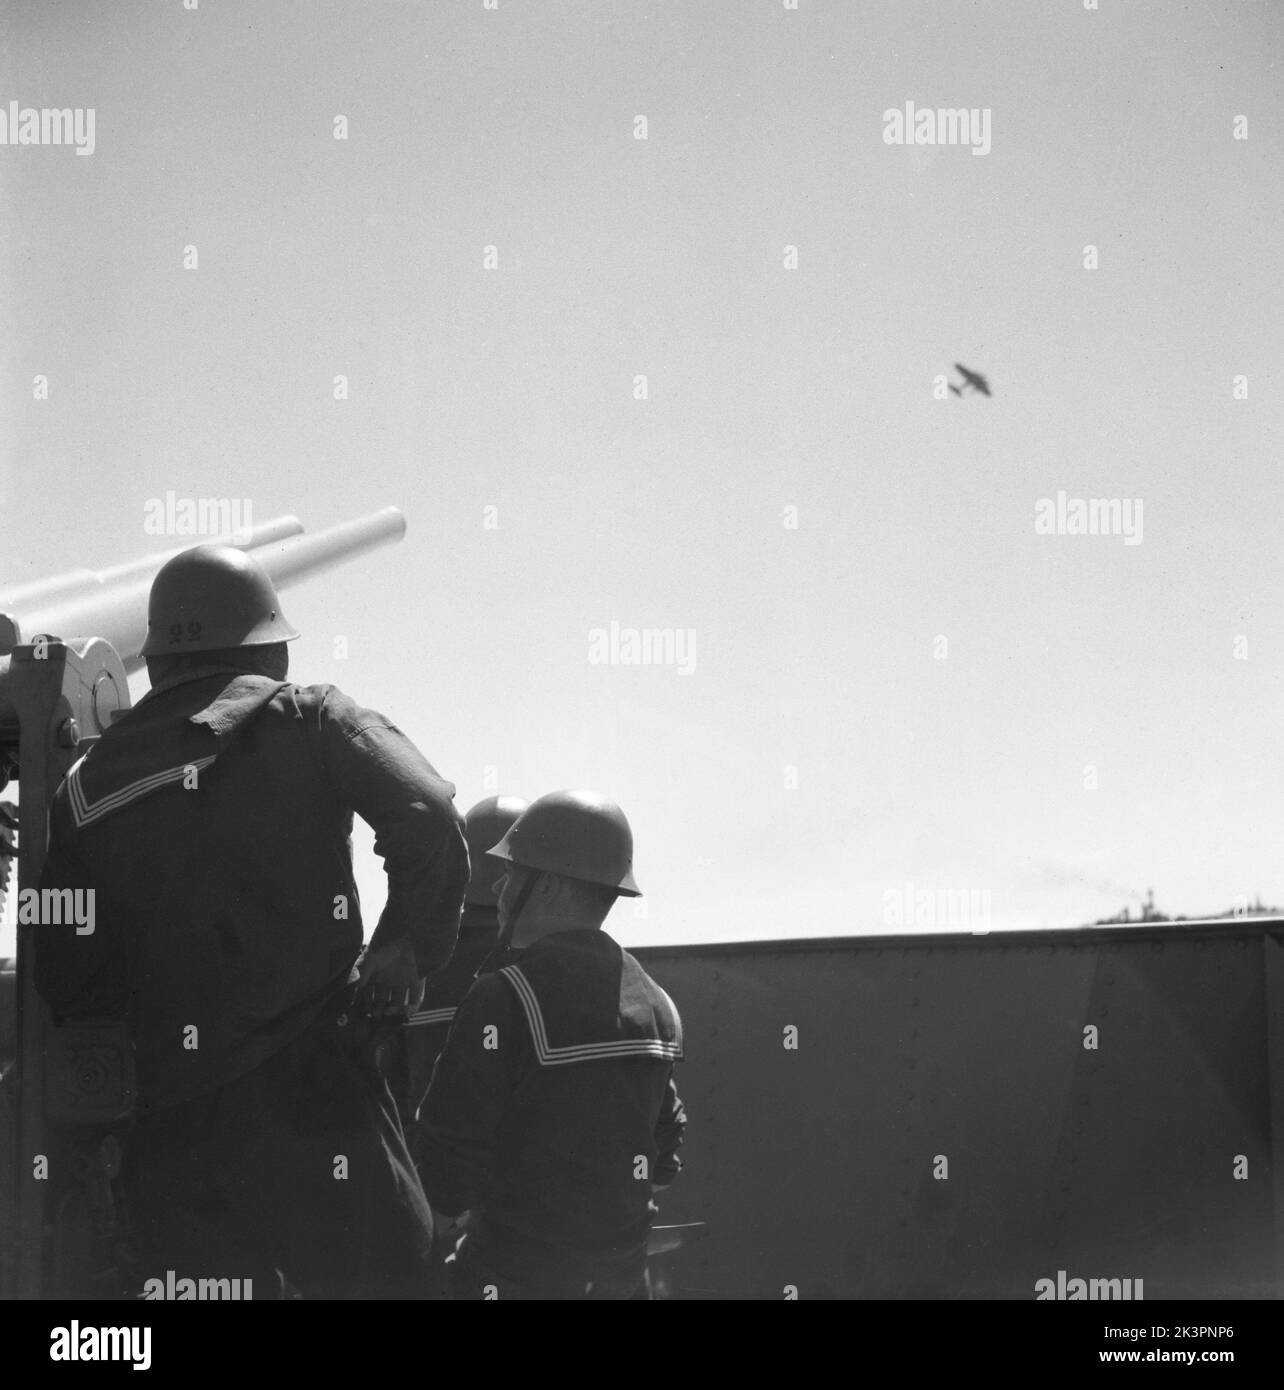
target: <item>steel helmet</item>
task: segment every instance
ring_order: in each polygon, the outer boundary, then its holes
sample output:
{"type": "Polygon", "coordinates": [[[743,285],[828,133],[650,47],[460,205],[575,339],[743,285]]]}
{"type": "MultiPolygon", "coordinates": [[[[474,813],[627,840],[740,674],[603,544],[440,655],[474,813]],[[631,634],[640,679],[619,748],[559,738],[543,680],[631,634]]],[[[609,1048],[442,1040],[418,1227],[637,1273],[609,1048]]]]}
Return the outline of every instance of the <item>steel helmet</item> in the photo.
{"type": "Polygon", "coordinates": [[[486,855],[530,804],[521,798],[508,796],[492,796],[479,802],[468,811],[465,820],[465,831],[472,872],[466,895],[466,903],[496,906],[497,900],[491,885],[498,871],[486,863],[486,855]]]}
{"type": "Polygon", "coordinates": [[[140,652],[144,657],[273,644],[292,640],[299,635],[282,614],[274,586],[260,563],[251,554],[231,546],[208,544],[189,549],[169,560],[157,573],[150,590],[147,638],[140,652]]]}
{"type": "Polygon", "coordinates": [[[488,854],[518,865],[612,887],[622,896],[642,896],[632,874],[632,833],[625,815],[617,805],[594,792],[558,791],[536,798],[488,854]]]}

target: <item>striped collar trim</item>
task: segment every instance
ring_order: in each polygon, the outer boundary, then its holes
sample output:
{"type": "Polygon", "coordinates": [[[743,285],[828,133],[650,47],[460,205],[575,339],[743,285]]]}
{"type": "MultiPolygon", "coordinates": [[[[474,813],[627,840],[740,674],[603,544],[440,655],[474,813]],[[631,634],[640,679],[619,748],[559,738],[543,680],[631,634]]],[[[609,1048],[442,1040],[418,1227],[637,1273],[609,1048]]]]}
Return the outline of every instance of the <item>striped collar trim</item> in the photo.
{"type": "Polygon", "coordinates": [[[672,1044],[656,1039],[638,1038],[551,1048],[538,1000],[532,988],[518,966],[510,965],[500,971],[516,992],[528,1022],[538,1062],[543,1067],[632,1056],[648,1057],[675,1062],[682,1059],[681,1032],[672,1044]]]}
{"type": "Polygon", "coordinates": [[[440,1008],[438,1009],[420,1011],[412,1014],[405,1020],[404,1027],[429,1026],[452,1022],[456,1012],[456,1008],[440,1008]]]}
{"type": "Polygon", "coordinates": [[[215,762],[217,754],[195,759],[140,779],[93,803],[88,800],[81,782],[81,772],[85,759],[81,759],[72,767],[67,776],[69,804],[76,829],[85,827],[165,786],[183,781],[191,769],[195,768],[198,772],[215,762]]]}

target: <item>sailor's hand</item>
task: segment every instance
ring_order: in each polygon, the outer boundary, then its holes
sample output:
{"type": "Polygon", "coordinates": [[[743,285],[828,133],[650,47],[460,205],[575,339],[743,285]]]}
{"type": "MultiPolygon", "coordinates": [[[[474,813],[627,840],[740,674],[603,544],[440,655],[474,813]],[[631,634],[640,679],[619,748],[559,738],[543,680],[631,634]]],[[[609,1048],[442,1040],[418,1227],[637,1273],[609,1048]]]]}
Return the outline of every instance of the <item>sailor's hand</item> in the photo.
{"type": "Polygon", "coordinates": [[[414,958],[413,948],[407,942],[398,942],[386,946],[368,949],[358,966],[358,999],[361,1010],[369,1018],[406,1017],[420,1007],[424,994],[424,983],[414,958]]]}

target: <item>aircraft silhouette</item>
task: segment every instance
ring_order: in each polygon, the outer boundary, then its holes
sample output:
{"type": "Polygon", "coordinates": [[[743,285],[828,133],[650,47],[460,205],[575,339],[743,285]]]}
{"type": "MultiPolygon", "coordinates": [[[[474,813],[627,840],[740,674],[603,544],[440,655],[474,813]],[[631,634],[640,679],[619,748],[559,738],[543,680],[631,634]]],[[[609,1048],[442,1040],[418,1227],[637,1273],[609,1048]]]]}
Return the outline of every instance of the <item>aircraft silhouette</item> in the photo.
{"type": "Polygon", "coordinates": [[[970,370],[956,361],[953,366],[964,376],[963,388],[957,387],[949,382],[949,389],[955,394],[961,397],[963,389],[970,387],[988,397],[992,395],[985,376],[970,370]]]}

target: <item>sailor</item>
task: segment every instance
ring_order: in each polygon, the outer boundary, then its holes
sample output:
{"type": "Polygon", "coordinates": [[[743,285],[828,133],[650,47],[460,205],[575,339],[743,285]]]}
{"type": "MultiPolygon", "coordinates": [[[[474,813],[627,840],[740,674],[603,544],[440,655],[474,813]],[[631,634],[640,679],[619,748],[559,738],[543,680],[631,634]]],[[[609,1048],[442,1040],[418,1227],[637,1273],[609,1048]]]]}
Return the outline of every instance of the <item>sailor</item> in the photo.
{"type": "Polygon", "coordinates": [[[465,816],[465,835],[474,872],[468,884],[457,946],[448,966],[429,980],[419,1009],[408,1017],[402,1032],[403,1053],[389,1082],[400,1104],[404,1096],[403,1123],[414,1152],[413,1121],[431,1078],[432,1071],[459,1003],[486,962],[496,952],[499,927],[496,897],[486,855],[527,807],[527,801],[513,796],[491,796],[475,804],[465,816]]]}
{"type": "Polygon", "coordinates": [[[383,1019],[401,1020],[419,1005],[424,977],[445,965],[455,944],[469,861],[452,788],[386,717],[358,706],[334,686],[290,684],[286,643],[299,635],[284,617],[270,579],[251,554],[207,544],[170,559],[152,583],[145,646],[151,689],[70,771],[54,800],[44,886],[93,890],[93,930],[43,925],[36,946],[36,984],[58,1017],[126,1019],[136,1058],[138,1117],[127,1137],[121,1183],[140,1278],[252,1278],[255,1296],[281,1289],[320,1298],[415,1296],[426,1287],[432,1220],[388,1091],[374,1067],[370,1031],[383,1019]],[[365,954],[349,839],[354,811],[372,826],[388,877],[388,900],[365,954]]]}
{"type": "Polygon", "coordinates": [[[675,1178],[685,1117],[673,1081],[674,1063],[682,1057],[682,1025],[671,998],[600,928],[617,896],[639,896],[632,872],[632,833],[621,808],[593,793],[560,791],[539,797],[489,852],[509,866],[496,885],[501,947],[510,953],[498,970],[482,974],[459,1005],[420,1113],[420,1173],[433,1208],[464,1231],[454,1258],[454,1295],[458,1298],[623,1299],[645,1297],[646,1241],[656,1209],[652,1196],[675,1178]]]}

